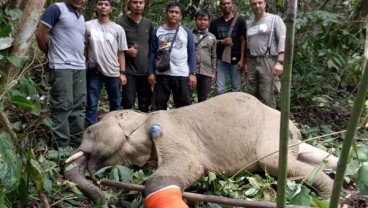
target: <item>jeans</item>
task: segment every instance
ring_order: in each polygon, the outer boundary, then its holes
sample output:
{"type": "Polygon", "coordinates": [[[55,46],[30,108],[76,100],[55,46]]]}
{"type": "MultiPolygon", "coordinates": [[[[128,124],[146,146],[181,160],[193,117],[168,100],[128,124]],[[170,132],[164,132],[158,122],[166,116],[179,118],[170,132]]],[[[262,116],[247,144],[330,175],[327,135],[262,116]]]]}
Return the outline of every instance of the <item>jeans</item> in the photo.
{"type": "Polygon", "coordinates": [[[156,96],[152,98],[154,103],[152,103],[153,110],[167,110],[167,103],[169,98],[172,91],[173,96],[173,100],[176,108],[186,106],[191,104],[190,92],[188,82],[188,77],[171,76],[165,75],[156,75],[157,82],[154,89],[153,96],[156,96]]]}
{"type": "Polygon", "coordinates": [[[96,71],[87,71],[87,99],[86,116],[86,120],[89,125],[95,124],[98,120],[97,109],[101,90],[104,85],[108,95],[109,103],[110,107],[110,111],[119,110],[121,109],[120,100],[121,90],[119,81],[120,81],[119,77],[108,77],[96,71]]]}
{"type": "Polygon", "coordinates": [[[148,113],[151,102],[151,100],[152,92],[151,87],[148,83],[147,76],[139,76],[127,74],[127,83],[126,85],[122,87],[122,97],[121,104],[124,109],[130,109],[134,108],[134,104],[137,96],[138,104],[138,110],[144,112],[148,113]]]}
{"type": "Polygon", "coordinates": [[[56,147],[64,147],[68,146],[70,142],[78,144],[82,139],[84,130],[84,110],[86,94],[86,77],[85,70],[57,69],[49,69],[48,76],[48,81],[51,86],[50,95],[50,117],[52,121],[52,125],[51,129],[52,133],[52,145],[56,147]]]}
{"type": "Polygon", "coordinates": [[[219,59],[217,59],[217,75],[216,86],[216,90],[217,96],[226,92],[226,87],[227,75],[231,76],[230,77],[231,85],[231,91],[233,92],[237,92],[241,90],[241,81],[242,75],[241,71],[237,69],[237,64],[230,64],[226,63],[219,59]]]}

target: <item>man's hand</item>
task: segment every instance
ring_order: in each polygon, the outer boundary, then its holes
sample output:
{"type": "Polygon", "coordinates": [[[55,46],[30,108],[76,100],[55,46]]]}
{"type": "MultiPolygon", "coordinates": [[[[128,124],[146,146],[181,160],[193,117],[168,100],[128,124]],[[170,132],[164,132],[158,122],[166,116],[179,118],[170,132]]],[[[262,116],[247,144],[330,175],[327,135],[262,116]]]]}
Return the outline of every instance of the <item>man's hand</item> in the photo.
{"type": "Polygon", "coordinates": [[[127,80],[126,75],[122,74],[120,74],[120,84],[121,86],[125,86],[127,84],[127,80]]]}
{"type": "Polygon", "coordinates": [[[232,38],[230,37],[225,37],[227,38],[223,39],[221,43],[226,46],[229,45],[231,45],[232,47],[233,43],[232,38]]]}
{"type": "Polygon", "coordinates": [[[191,90],[195,89],[197,84],[196,75],[194,74],[190,74],[189,76],[189,80],[188,84],[190,89],[191,90]]]}
{"type": "Polygon", "coordinates": [[[239,61],[237,65],[237,70],[242,71],[243,71],[245,65],[243,60],[242,59],[240,60],[239,61]]]}
{"type": "Polygon", "coordinates": [[[273,69],[272,74],[274,76],[281,76],[283,72],[283,64],[282,64],[278,62],[277,61],[273,69]]]}
{"type": "Polygon", "coordinates": [[[126,51],[125,50],[125,54],[126,54],[131,57],[136,57],[138,53],[138,48],[136,43],[135,45],[134,45],[131,47],[126,51]]]}
{"type": "Polygon", "coordinates": [[[156,83],[156,78],[155,74],[150,74],[148,77],[148,83],[152,86],[154,86],[156,83]]]}
{"type": "Polygon", "coordinates": [[[212,74],[211,79],[211,84],[214,84],[216,81],[216,74],[212,74]]]}

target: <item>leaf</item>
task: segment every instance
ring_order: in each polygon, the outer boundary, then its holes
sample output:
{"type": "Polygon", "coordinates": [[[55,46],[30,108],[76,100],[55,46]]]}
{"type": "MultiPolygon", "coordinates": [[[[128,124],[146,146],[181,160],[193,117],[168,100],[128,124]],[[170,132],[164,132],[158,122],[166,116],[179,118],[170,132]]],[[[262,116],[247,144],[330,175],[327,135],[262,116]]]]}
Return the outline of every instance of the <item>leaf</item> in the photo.
{"type": "Polygon", "coordinates": [[[210,184],[214,181],[217,179],[215,178],[217,178],[215,173],[213,172],[208,172],[208,179],[209,177],[208,181],[210,184]]]}
{"type": "Polygon", "coordinates": [[[359,169],[357,175],[357,181],[356,183],[359,190],[364,196],[368,196],[368,176],[367,178],[368,172],[368,162],[365,162],[359,169]]]}
{"type": "Polygon", "coordinates": [[[0,181],[2,192],[7,193],[8,193],[18,188],[20,181],[22,166],[22,162],[18,155],[14,152],[12,142],[8,133],[4,132],[0,133],[0,181]]]}
{"type": "Polygon", "coordinates": [[[95,174],[97,177],[97,175],[101,175],[106,172],[107,169],[111,169],[113,167],[111,166],[108,166],[104,167],[98,170],[95,174]]]}
{"type": "Polygon", "coordinates": [[[322,171],[323,171],[326,166],[327,161],[325,161],[321,162],[318,166],[316,166],[313,170],[308,176],[306,179],[306,181],[310,184],[312,184],[313,180],[318,173],[322,171]]]}
{"type": "Polygon", "coordinates": [[[30,109],[33,109],[34,107],[33,103],[25,98],[26,97],[20,96],[12,96],[11,98],[11,102],[14,104],[19,106],[22,107],[30,109]]]}
{"type": "Polygon", "coordinates": [[[22,207],[27,207],[25,206],[28,200],[29,195],[28,194],[28,189],[26,181],[22,176],[20,179],[20,183],[18,189],[18,193],[20,194],[18,194],[21,206],[22,207]]]}
{"type": "Polygon", "coordinates": [[[8,37],[12,30],[11,26],[12,25],[8,24],[7,25],[3,27],[0,31],[0,37],[8,37]]]}
{"type": "Polygon", "coordinates": [[[254,188],[259,189],[260,189],[260,185],[256,179],[252,177],[247,177],[247,178],[249,182],[254,188]]]}
{"type": "Polygon", "coordinates": [[[355,174],[359,168],[360,166],[360,162],[356,160],[353,161],[349,163],[348,164],[346,168],[345,175],[346,176],[350,176],[355,174]]]}
{"type": "Polygon", "coordinates": [[[36,160],[32,159],[31,159],[29,163],[27,165],[27,169],[33,179],[34,182],[36,186],[37,191],[39,191],[43,190],[43,186],[44,186],[42,178],[42,172],[40,164],[36,160]]]}
{"type": "Polygon", "coordinates": [[[359,160],[359,161],[364,162],[368,161],[368,149],[367,145],[362,144],[358,144],[357,146],[356,144],[356,152],[354,148],[352,150],[352,156],[359,160]]]}
{"type": "Polygon", "coordinates": [[[14,9],[6,10],[6,14],[8,14],[11,18],[13,21],[19,19],[20,19],[23,14],[22,10],[21,10],[17,8],[14,9]]]}
{"type": "Polygon", "coordinates": [[[253,188],[249,188],[251,189],[248,189],[245,193],[246,196],[251,196],[249,197],[254,196],[258,193],[259,189],[253,188]]]}
{"type": "Polygon", "coordinates": [[[130,169],[124,166],[120,165],[116,166],[116,169],[118,169],[120,174],[120,179],[121,177],[122,181],[127,182],[131,182],[132,180],[133,175],[133,171],[130,169]]]}
{"type": "Polygon", "coordinates": [[[310,207],[310,198],[309,194],[310,190],[303,186],[301,186],[301,188],[300,192],[295,195],[290,199],[289,203],[293,205],[297,205],[310,207]]]}
{"type": "MultiPolygon", "coordinates": [[[[8,61],[16,67],[20,67],[21,65],[21,59],[15,56],[8,56],[6,57],[8,61]]],[[[1,44],[0,46],[1,48],[1,44]]]]}
{"type": "Polygon", "coordinates": [[[49,127],[53,126],[52,125],[52,121],[50,117],[47,117],[43,119],[43,124],[49,127]]]}
{"type": "Polygon", "coordinates": [[[10,37],[2,37],[4,38],[0,38],[0,50],[3,50],[8,48],[11,47],[14,39],[10,37]]]}

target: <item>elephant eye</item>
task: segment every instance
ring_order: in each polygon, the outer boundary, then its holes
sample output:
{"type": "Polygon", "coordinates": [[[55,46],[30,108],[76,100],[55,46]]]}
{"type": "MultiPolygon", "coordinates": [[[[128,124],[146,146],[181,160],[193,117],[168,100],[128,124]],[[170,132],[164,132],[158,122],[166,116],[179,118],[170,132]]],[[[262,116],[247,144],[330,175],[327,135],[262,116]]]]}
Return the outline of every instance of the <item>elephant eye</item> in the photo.
{"type": "Polygon", "coordinates": [[[120,118],[118,119],[124,119],[125,116],[127,112],[125,111],[121,111],[123,112],[119,113],[118,117],[120,118]]]}
{"type": "Polygon", "coordinates": [[[87,129],[86,132],[86,134],[90,135],[94,132],[90,129],[87,129]]]}

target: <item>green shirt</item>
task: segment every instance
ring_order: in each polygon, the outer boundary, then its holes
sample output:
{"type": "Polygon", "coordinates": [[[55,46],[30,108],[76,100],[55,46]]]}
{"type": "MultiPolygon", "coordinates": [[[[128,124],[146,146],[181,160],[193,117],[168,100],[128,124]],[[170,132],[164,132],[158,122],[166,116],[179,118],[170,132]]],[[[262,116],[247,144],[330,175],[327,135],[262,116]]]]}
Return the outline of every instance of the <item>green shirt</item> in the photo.
{"type": "Polygon", "coordinates": [[[138,48],[137,47],[138,52],[136,57],[131,57],[125,54],[126,64],[126,70],[127,74],[136,75],[147,75],[148,73],[149,48],[150,34],[153,28],[152,24],[150,20],[144,17],[143,16],[141,20],[138,24],[128,17],[126,16],[120,18],[115,22],[120,25],[124,28],[129,49],[136,44],[138,48]]]}

